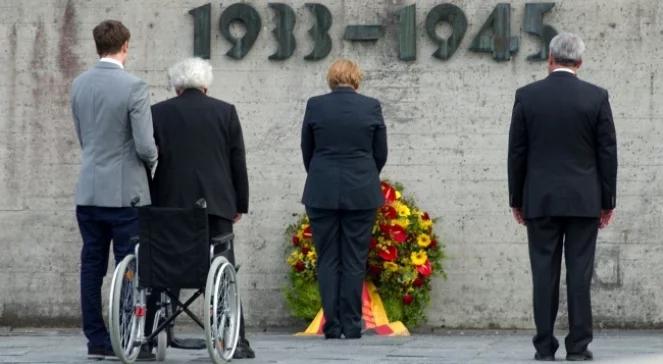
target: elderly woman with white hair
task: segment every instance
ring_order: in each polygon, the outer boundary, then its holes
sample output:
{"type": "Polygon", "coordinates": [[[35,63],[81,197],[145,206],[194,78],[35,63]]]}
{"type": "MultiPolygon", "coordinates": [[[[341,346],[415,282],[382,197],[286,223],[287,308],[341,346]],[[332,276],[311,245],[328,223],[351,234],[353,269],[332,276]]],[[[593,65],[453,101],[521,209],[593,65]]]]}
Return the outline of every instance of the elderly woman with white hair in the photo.
{"type": "MultiPolygon", "coordinates": [[[[235,107],[229,103],[207,96],[208,90],[213,80],[212,66],[206,61],[199,58],[191,58],[180,62],[171,67],[168,72],[170,82],[178,96],[152,106],[155,140],[158,147],[159,163],[156,169],[152,186],[152,202],[154,206],[167,207],[189,207],[202,197],[207,201],[207,206],[210,237],[232,232],[234,223],[238,222],[242,214],[247,213],[249,192],[242,130],[235,107]]],[[[254,353],[245,337],[243,315],[240,325],[240,340],[234,358],[254,358],[254,353]]],[[[226,257],[235,265],[234,247],[231,248],[226,257]]]]}

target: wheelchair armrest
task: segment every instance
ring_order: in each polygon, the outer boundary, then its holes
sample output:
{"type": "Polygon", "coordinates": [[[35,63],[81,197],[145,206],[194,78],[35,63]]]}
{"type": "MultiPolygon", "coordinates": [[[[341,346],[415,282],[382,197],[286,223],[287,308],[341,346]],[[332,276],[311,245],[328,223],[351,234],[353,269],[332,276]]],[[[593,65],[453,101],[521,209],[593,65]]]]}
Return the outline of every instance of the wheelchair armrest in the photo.
{"type": "Polygon", "coordinates": [[[211,238],[211,243],[214,247],[216,249],[220,249],[221,251],[225,251],[229,249],[234,238],[234,234],[232,233],[226,233],[228,234],[220,235],[211,238]]]}

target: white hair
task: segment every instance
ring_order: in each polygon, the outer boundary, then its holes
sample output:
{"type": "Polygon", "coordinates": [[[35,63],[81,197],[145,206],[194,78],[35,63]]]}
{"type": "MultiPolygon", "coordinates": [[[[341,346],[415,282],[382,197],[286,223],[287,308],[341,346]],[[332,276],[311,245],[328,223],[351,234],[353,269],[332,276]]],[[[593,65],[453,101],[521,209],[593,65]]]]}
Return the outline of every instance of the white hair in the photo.
{"type": "Polygon", "coordinates": [[[173,65],[168,71],[169,84],[177,90],[182,90],[190,88],[209,88],[213,80],[213,68],[208,62],[200,58],[188,58],[173,65]]]}
{"type": "Polygon", "coordinates": [[[577,35],[570,33],[560,33],[551,40],[549,48],[550,50],[550,54],[554,60],[557,60],[571,62],[578,62],[582,60],[582,56],[585,50],[585,45],[582,39],[577,35]]]}

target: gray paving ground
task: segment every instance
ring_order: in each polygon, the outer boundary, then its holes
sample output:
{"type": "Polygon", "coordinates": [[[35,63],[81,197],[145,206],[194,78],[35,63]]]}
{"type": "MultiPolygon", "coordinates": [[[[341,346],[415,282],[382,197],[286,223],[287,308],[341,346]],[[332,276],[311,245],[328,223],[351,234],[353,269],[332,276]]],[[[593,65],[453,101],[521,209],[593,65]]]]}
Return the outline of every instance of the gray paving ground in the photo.
{"type": "MultiPolygon", "coordinates": [[[[432,335],[417,334],[406,338],[392,338],[369,336],[359,340],[326,340],[315,337],[295,337],[285,332],[253,333],[249,337],[259,357],[252,360],[237,360],[236,363],[258,364],[263,363],[422,363],[469,363],[473,364],[514,363],[533,363],[530,342],[531,333],[522,331],[476,331],[470,332],[451,331],[432,335]]],[[[85,359],[84,338],[75,330],[0,330],[0,363],[95,363],[85,359]]],[[[651,364],[663,362],[663,331],[604,331],[597,333],[592,347],[598,363],[651,364]]],[[[210,363],[205,351],[188,351],[169,349],[166,363],[210,363]]],[[[559,354],[562,359],[564,354],[562,349],[559,354]]]]}

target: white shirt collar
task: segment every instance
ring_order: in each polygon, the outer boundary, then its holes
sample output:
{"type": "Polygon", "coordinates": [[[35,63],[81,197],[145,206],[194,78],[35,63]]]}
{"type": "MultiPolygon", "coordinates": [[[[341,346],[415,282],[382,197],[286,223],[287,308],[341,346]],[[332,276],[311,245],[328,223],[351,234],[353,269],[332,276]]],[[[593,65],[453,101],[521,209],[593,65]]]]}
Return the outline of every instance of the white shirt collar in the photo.
{"type": "Polygon", "coordinates": [[[103,57],[98,61],[102,62],[106,62],[111,63],[117,65],[121,68],[124,69],[124,67],[122,63],[115,59],[107,57],[103,57]]]}
{"type": "Polygon", "coordinates": [[[575,75],[576,73],[576,72],[569,68],[563,67],[561,67],[556,69],[552,71],[555,72],[567,72],[575,75]]]}

